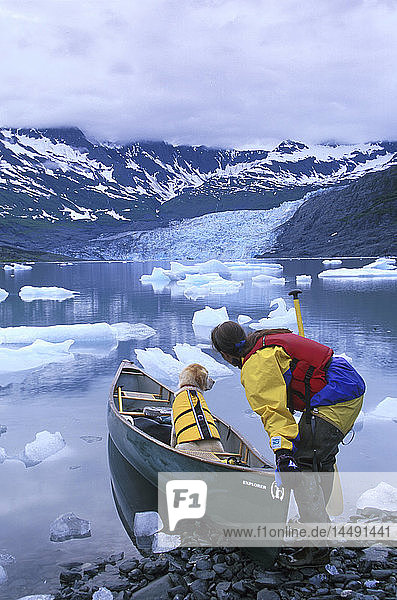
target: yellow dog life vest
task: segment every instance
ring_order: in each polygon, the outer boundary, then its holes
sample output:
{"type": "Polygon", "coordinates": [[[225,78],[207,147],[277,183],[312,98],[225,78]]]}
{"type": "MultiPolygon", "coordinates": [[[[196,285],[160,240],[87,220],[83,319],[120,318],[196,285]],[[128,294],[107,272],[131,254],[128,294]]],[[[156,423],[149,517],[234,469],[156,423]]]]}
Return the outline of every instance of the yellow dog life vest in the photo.
{"type": "Polygon", "coordinates": [[[183,390],[176,395],[172,408],[173,412],[173,419],[177,444],[179,443],[210,439],[220,439],[219,433],[215,424],[214,419],[204,399],[203,395],[195,390],[183,390]]]}

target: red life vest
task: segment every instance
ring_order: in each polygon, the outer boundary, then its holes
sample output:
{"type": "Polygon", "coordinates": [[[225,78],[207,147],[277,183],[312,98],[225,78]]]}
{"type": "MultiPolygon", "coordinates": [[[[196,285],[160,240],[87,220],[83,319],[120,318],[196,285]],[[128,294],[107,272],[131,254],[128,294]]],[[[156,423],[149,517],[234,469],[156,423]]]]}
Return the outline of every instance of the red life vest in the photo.
{"type": "Polygon", "coordinates": [[[281,346],[291,358],[290,369],[291,379],[288,385],[288,371],[284,375],[288,388],[288,405],[290,409],[301,411],[310,406],[310,399],[327,384],[326,372],[332,358],[333,350],[329,347],[307,338],[291,333],[274,333],[259,338],[253,349],[242,359],[243,365],[250,356],[262,348],[270,346],[281,346]]]}

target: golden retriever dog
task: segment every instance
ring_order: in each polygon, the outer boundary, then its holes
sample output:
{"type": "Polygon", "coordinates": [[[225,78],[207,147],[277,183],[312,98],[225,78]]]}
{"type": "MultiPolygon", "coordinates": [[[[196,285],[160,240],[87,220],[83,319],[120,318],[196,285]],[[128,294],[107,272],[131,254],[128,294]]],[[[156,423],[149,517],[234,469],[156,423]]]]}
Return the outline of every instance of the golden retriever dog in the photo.
{"type": "Polygon", "coordinates": [[[175,394],[175,398],[172,409],[172,420],[173,424],[171,438],[171,445],[182,450],[200,450],[216,452],[224,452],[213,417],[204,399],[203,392],[212,388],[214,381],[209,375],[207,369],[200,364],[194,363],[184,368],[179,375],[179,387],[175,394]],[[176,438],[180,436],[184,441],[178,442],[176,438]]]}

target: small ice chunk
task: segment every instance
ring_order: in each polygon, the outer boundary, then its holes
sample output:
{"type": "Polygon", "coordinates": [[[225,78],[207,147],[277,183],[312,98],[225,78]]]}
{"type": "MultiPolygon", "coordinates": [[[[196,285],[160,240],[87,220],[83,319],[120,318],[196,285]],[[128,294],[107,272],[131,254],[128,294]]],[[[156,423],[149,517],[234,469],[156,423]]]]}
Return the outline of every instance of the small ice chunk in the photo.
{"type": "Polygon", "coordinates": [[[374,488],[365,491],[359,498],[356,503],[357,509],[361,510],[370,509],[374,509],[386,512],[393,512],[397,511],[397,488],[387,483],[382,481],[374,488]]]}
{"type": "Polygon", "coordinates": [[[160,348],[149,348],[147,349],[135,349],[135,352],[140,363],[145,371],[153,377],[161,381],[166,380],[170,381],[174,384],[178,383],[179,373],[186,365],[176,359],[171,355],[163,352],[160,348]]]}
{"type": "Polygon", "coordinates": [[[156,554],[170,551],[180,546],[181,542],[181,537],[178,535],[172,535],[166,534],[162,532],[154,533],[152,547],[152,552],[156,554]]]}
{"type": "Polygon", "coordinates": [[[253,329],[272,328],[296,326],[296,315],[294,307],[287,309],[286,301],[282,298],[276,298],[270,302],[270,307],[277,305],[277,309],[271,310],[267,318],[261,318],[258,322],[250,323],[249,327],[253,329]]]}
{"type": "Polygon", "coordinates": [[[62,542],[71,539],[79,539],[91,536],[90,521],[78,518],[72,511],[61,515],[50,525],[50,541],[57,542],[62,542]]]}
{"type": "Polygon", "coordinates": [[[9,295],[9,293],[5,290],[1,288],[0,289],[0,302],[3,302],[9,295]]]}
{"type": "Polygon", "coordinates": [[[53,600],[55,597],[52,595],[47,594],[41,595],[43,594],[38,595],[34,594],[36,595],[30,595],[17,599],[20,600],[53,600]]]}
{"type": "Polygon", "coordinates": [[[69,350],[74,341],[68,340],[58,343],[53,343],[37,339],[31,344],[18,349],[6,348],[0,348],[0,379],[2,373],[12,373],[29,370],[41,367],[50,363],[67,361],[73,359],[73,355],[69,350]]]}
{"type": "Polygon", "coordinates": [[[286,279],[284,278],[276,278],[276,277],[269,281],[270,286],[271,285],[285,285],[286,283],[286,279]]]}
{"type": "Polygon", "coordinates": [[[10,264],[12,265],[8,265],[8,264],[3,267],[5,271],[21,271],[32,270],[32,266],[21,264],[15,263],[10,264]]]}
{"type": "Polygon", "coordinates": [[[260,284],[273,282],[277,278],[272,275],[266,274],[258,274],[260,275],[253,276],[252,279],[253,282],[256,283],[260,284]]]}
{"type": "Polygon", "coordinates": [[[342,264],[342,260],[338,259],[326,259],[322,261],[322,264],[327,265],[337,265],[342,264]]]}
{"type": "Polygon", "coordinates": [[[56,432],[53,434],[45,430],[40,432],[36,433],[35,440],[25,445],[25,448],[21,456],[21,460],[25,463],[26,467],[30,467],[39,463],[63,449],[66,444],[60,432],[56,432]]]}
{"type": "Polygon", "coordinates": [[[336,575],[339,573],[337,568],[333,565],[329,563],[325,565],[325,570],[331,575],[336,575]]]}
{"type": "Polygon", "coordinates": [[[0,435],[1,435],[5,433],[6,433],[7,429],[7,426],[5,425],[1,425],[0,423],[0,435]]]}
{"type": "Polygon", "coordinates": [[[231,370],[227,366],[217,362],[214,358],[203,352],[200,348],[185,343],[183,344],[177,344],[173,348],[178,360],[186,364],[197,363],[205,367],[211,376],[216,378],[219,377],[229,376],[233,374],[231,370]]]}
{"type": "Polygon", "coordinates": [[[20,298],[24,301],[29,302],[36,300],[44,300],[63,301],[67,299],[74,298],[78,293],[61,287],[42,287],[24,286],[20,289],[19,294],[20,298]]]}
{"type": "Polygon", "coordinates": [[[140,277],[141,283],[146,284],[153,284],[151,283],[167,285],[170,283],[171,279],[166,273],[164,269],[160,267],[154,267],[150,275],[145,274],[140,277]]]}
{"type": "Polygon", "coordinates": [[[238,323],[241,325],[243,325],[252,321],[252,318],[247,315],[246,315],[243,314],[238,316],[238,323]]]}
{"type": "Polygon", "coordinates": [[[161,518],[157,511],[145,511],[143,512],[136,512],[134,519],[134,535],[137,537],[146,536],[150,536],[159,531],[163,528],[163,523],[161,518]]]}
{"type": "Polygon", "coordinates": [[[364,582],[364,586],[368,589],[372,589],[376,588],[376,587],[379,582],[376,580],[367,580],[364,582]]]}
{"type": "Polygon", "coordinates": [[[8,553],[4,553],[0,552],[0,565],[2,566],[6,566],[15,563],[15,557],[8,553]]]}
{"type": "Polygon", "coordinates": [[[113,600],[114,597],[111,591],[105,587],[101,587],[92,595],[92,600],[113,600]]]}
{"type": "Polygon", "coordinates": [[[218,279],[206,284],[187,287],[184,291],[185,298],[196,300],[200,298],[204,298],[212,294],[215,295],[221,295],[234,294],[238,293],[243,284],[243,281],[236,281],[226,280],[220,277],[218,279]]]}
{"type": "Polygon", "coordinates": [[[195,312],[193,316],[192,322],[193,326],[196,325],[210,327],[214,327],[224,322],[230,320],[225,306],[218,309],[214,309],[208,306],[203,309],[195,312]]]}
{"type": "Polygon", "coordinates": [[[312,281],[312,277],[309,275],[303,274],[301,275],[296,275],[296,284],[300,285],[303,284],[310,284],[312,281]]]}
{"type": "Polygon", "coordinates": [[[0,585],[4,584],[8,579],[7,573],[3,566],[0,565],[0,585]]]}
{"type": "Polygon", "coordinates": [[[143,340],[148,338],[156,334],[156,330],[149,326],[143,323],[136,323],[134,324],[126,322],[113,324],[111,327],[118,341],[127,341],[133,339],[143,340]]]}
{"type": "Polygon", "coordinates": [[[368,416],[383,419],[397,420],[397,398],[387,397],[379,403],[374,410],[370,412],[368,416]]]}
{"type": "MultiPolygon", "coordinates": [[[[7,454],[4,448],[0,447],[0,464],[1,464],[6,460],[7,456],[7,454]]],[[[1,561],[0,563],[1,565],[1,561]]]]}

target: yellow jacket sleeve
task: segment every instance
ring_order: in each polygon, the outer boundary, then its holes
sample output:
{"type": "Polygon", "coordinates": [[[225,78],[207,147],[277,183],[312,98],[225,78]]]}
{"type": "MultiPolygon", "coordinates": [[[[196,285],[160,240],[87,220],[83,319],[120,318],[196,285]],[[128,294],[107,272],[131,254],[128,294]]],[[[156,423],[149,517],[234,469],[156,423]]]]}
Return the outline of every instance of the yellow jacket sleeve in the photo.
{"type": "Polygon", "coordinates": [[[281,448],[292,449],[293,445],[292,441],[297,437],[299,431],[297,423],[287,406],[287,390],[284,375],[289,369],[291,358],[281,347],[275,346],[261,349],[252,355],[244,364],[241,371],[241,382],[245,389],[247,399],[252,409],[261,417],[264,427],[270,438],[270,447],[275,451],[281,448]]]}

